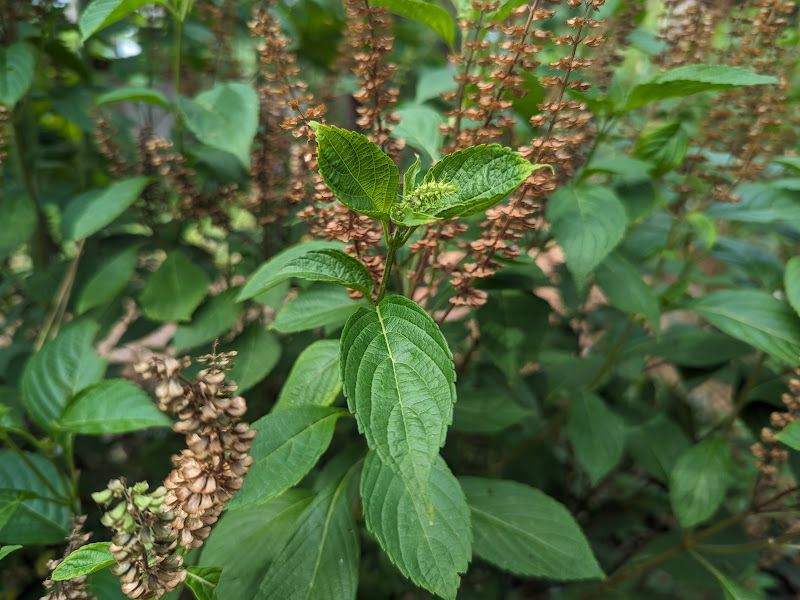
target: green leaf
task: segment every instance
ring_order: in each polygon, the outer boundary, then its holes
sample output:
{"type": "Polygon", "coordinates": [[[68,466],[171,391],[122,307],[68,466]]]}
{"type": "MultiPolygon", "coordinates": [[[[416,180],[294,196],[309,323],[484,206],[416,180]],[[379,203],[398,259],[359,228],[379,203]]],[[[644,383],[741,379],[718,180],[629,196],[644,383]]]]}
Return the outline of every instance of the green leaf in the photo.
{"type": "Polygon", "coordinates": [[[660,311],[658,299],[649,285],[642,279],[642,275],[636,267],[619,253],[613,252],[598,267],[595,274],[597,282],[610,304],[626,313],[643,315],[657,334],[660,330],[660,311]]]}
{"type": "Polygon", "coordinates": [[[52,463],[40,455],[23,451],[24,458],[10,450],[0,450],[0,497],[4,503],[18,499],[21,493],[30,493],[37,497],[24,499],[18,506],[12,517],[0,531],[0,542],[8,544],[21,544],[26,545],[62,543],[71,530],[71,513],[67,500],[71,490],[66,476],[55,469],[52,463]]]}
{"type": "Polygon", "coordinates": [[[665,359],[679,366],[700,367],[707,367],[724,363],[752,352],[750,346],[718,331],[697,328],[688,325],[674,324],[656,340],[651,338],[646,342],[648,346],[645,352],[665,359]]]}
{"type": "Polygon", "coordinates": [[[429,515],[425,500],[404,482],[389,466],[382,462],[376,452],[370,450],[365,461],[360,484],[364,515],[367,527],[402,574],[416,584],[446,600],[455,600],[461,574],[465,573],[471,558],[472,533],[469,510],[462,489],[442,458],[438,455],[431,471],[430,484],[434,515],[429,515]]]}
{"type": "Polygon", "coordinates": [[[114,564],[115,560],[109,551],[110,542],[97,542],[84,545],[80,547],[68,555],[56,568],[53,572],[51,578],[57,581],[66,580],[85,575],[99,570],[114,564]]]}
{"type": "Polygon", "coordinates": [[[0,560],[1,560],[11,553],[23,547],[22,545],[5,545],[0,547],[0,560]]]}
{"type": "Polygon", "coordinates": [[[403,191],[405,192],[416,188],[416,179],[421,168],[420,163],[419,156],[415,154],[415,161],[408,169],[404,175],[403,180],[403,191]]]}
{"type": "Polygon", "coordinates": [[[554,193],[547,205],[547,215],[553,235],[563,250],[567,266],[580,286],[588,274],[619,244],[625,232],[627,223],[625,209],[618,197],[609,188],[597,186],[583,186],[577,187],[563,186],[554,193]]]}
{"type": "Polygon", "coordinates": [[[272,563],[261,584],[254,600],[355,600],[358,583],[358,567],[360,554],[358,531],[352,512],[353,496],[348,492],[352,478],[358,467],[358,463],[341,478],[333,482],[318,494],[299,518],[290,539],[272,563]]]}
{"type": "Polygon", "coordinates": [[[453,429],[457,431],[476,433],[496,433],[508,428],[533,414],[531,410],[523,407],[512,398],[510,389],[492,388],[487,386],[458,392],[458,401],[455,406],[454,411],[453,429]]]}
{"type": "MultiPolygon", "coordinates": [[[[405,139],[407,146],[423,152],[428,156],[431,161],[437,161],[441,159],[439,148],[444,145],[444,137],[439,130],[439,126],[445,124],[446,120],[439,111],[425,105],[405,105],[396,111],[401,120],[392,131],[392,137],[396,139],[405,139]]],[[[406,191],[414,188],[403,188],[406,191]]]]}
{"type": "Polygon", "coordinates": [[[185,119],[187,127],[194,133],[201,142],[211,147],[228,152],[236,156],[247,169],[250,164],[250,148],[258,127],[259,102],[258,96],[251,86],[235,82],[217,83],[211,90],[203,91],[193,99],[179,97],[178,106],[185,119]]]}
{"type": "Polygon", "coordinates": [[[311,494],[305,490],[291,489],[267,503],[251,506],[241,510],[229,511],[214,526],[211,534],[204,546],[200,559],[202,563],[221,565],[223,569],[216,591],[219,598],[228,599],[247,599],[255,597],[261,580],[269,565],[286,544],[299,517],[312,500],[311,494]]]}
{"type": "Polygon", "coordinates": [[[78,294],[76,302],[76,313],[81,314],[92,308],[108,303],[124,290],[130,282],[136,267],[137,261],[138,245],[132,245],[105,261],[88,280],[78,294]]]}
{"type": "Polygon", "coordinates": [[[388,8],[391,12],[417,21],[429,27],[447,42],[448,45],[452,50],[455,32],[455,23],[447,11],[434,3],[421,0],[376,0],[371,3],[376,6],[382,6],[388,8]]]}
{"type": "Polygon", "coordinates": [[[0,260],[4,259],[12,253],[19,249],[21,245],[27,241],[35,231],[37,220],[35,206],[28,196],[20,195],[4,194],[4,198],[0,198],[0,214],[4,215],[0,223],[0,260]]]}
{"type": "Polygon", "coordinates": [[[614,468],[620,460],[624,451],[626,430],[624,421],[607,407],[602,398],[588,391],[571,397],[567,427],[567,432],[577,458],[589,476],[590,481],[593,486],[614,468]]]}
{"type": "Polygon", "coordinates": [[[222,567],[213,567],[187,566],[186,584],[192,591],[197,600],[215,600],[217,596],[215,591],[222,572],[222,567]]]}
{"type": "MultiPolygon", "coordinates": [[[[414,101],[417,106],[421,106],[425,102],[432,99],[439,100],[442,92],[456,91],[458,87],[458,83],[452,77],[458,74],[452,66],[434,67],[427,67],[419,65],[415,70],[418,76],[414,101]]],[[[437,118],[442,119],[438,112],[430,108],[428,109],[437,114],[437,118]]],[[[401,116],[401,120],[395,128],[403,124],[404,116],[401,116]]],[[[437,154],[441,144],[437,144],[436,149],[437,154]]],[[[402,107],[397,111],[401,111],[406,107],[402,107]]]]}
{"type": "Polygon", "coordinates": [[[58,423],[60,429],[81,434],[106,434],[119,433],[157,427],[170,428],[173,423],[167,416],[158,409],[150,398],[136,384],[124,379],[109,379],[84,388],[68,404],[58,423]]]}
{"type": "Polygon", "coordinates": [[[718,581],[723,591],[725,600],[764,600],[764,593],[759,593],[744,589],[739,585],[724,575],[707,560],[694,551],[690,551],[690,554],[710,572],[711,572],[718,581]]]}
{"type": "Polygon", "coordinates": [[[366,303],[362,300],[353,300],[345,290],[324,285],[315,285],[303,291],[296,297],[291,300],[279,310],[270,328],[282,333],[291,333],[321,327],[339,325],[348,319],[358,307],[366,303]]]}
{"type": "Polygon", "coordinates": [[[660,74],[649,81],[635,86],[629,96],[624,110],[628,111],[649,103],[669,98],[682,97],[702,92],[724,90],[743,86],[773,84],[781,83],[774,77],[752,73],[739,67],[719,65],[693,64],[678,67],[660,74]]]}
{"type": "Polygon", "coordinates": [[[101,380],[106,369],[106,361],[95,354],[92,342],[98,328],[97,324],[88,320],[81,320],[63,331],[54,339],[46,343],[39,352],[30,357],[25,367],[22,378],[22,401],[29,415],[41,426],[47,430],[52,429],[61,416],[68,401],[75,393],[88,386],[101,380]]]}
{"type": "Polygon", "coordinates": [[[706,252],[711,251],[719,236],[719,232],[715,222],[704,213],[696,212],[688,212],[685,217],[695,231],[698,236],[702,241],[706,252]]]}
{"type": "Polygon", "coordinates": [[[800,256],[796,256],[789,259],[786,265],[784,279],[784,285],[788,301],[798,315],[800,315],[800,256]]]}
{"type": "Polygon", "coordinates": [[[230,330],[238,318],[243,308],[241,304],[236,303],[235,298],[239,292],[238,288],[231,288],[207,299],[205,303],[199,307],[189,323],[178,325],[173,339],[176,353],[210,343],[230,330]]]}
{"type": "Polygon", "coordinates": [[[287,263],[270,278],[262,281],[261,286],[256,293],[260,293],[290,278],[294,278],[331,283],[359,291],[366,296],[370,296],[374,285],[372,277],[364,265],[356,258],[345,253],[338,249],[325,248],[312,250],[294,258],[287,263]]]}
{"type": "Polygon", "coordinates": [[[17,510],[24,498],[23,493],[14,491],[4,490],[0,490],[0,531],[8,523],[17,510]]]}
{"type": "Polygon", "coordinates": [[[316,464],[322,454],[328,447],[332,438],[336,422],[347,413],[342,409],[320,406],[293,406],[268,414],[252,424],[253,429],[258,431],[250,452],[253,462],[243,486],[227,505],[230,510],[256,504],[261,504],[277,496],[300,481],[316,464]]]}
{"type": "Polygon", "coordinates": [[[654,165],[652,173],[656,176],[661,176],[671,171],[681,165],[689,149],[689,136],[681,122],[675,121],[664,124],[654,125],[642,132],[636,142],[635,149],[635,155],[639,158],[649,161],[654,165]]]}
{"type": "Polygon", "coordinates": [[[565,507],[540,491],[517,482],[469,477],[460,477],[459,481],[464,491],[471,514],[474,539],[473,548],[475,554],[497,566],[518,575],[563,580],[602,578],[603,574],[581,529],[565,507]]]}
{"type": "Polygon", "coordinates": [[[433,517],[431,470],[445,441],[447,427],[452,421],[453,404],[456,399],[454,383],[455,377],[452,355],[437,325],[425,311],[414,302],[401,296],[387,296],[377,307],[361,308],[348,320],[341,337],[341,377],[349,408],[356,418],[359,430],[365,434],[369,447],[377,452],[383,462],[399,475],[408,489],[427,509],[429,517],[433,517]]]}
{"type": "Polygon", "coordinates": [[[705,440],[683,452],[676,462],[670,474],[669,490],[672,507],[682,526],[687,529],[712,517],[724,499],[728,487],[730,466],[729,450],[726,440],[721,437],[713,437],[705,440]]]}
{"type": "Polygon", "coordinates": [[[755,183],[738,186],[735,191],[741,199],[739,203],[721,202],[713,205],[704,213],[710,218],[737,221],[749,223],[787,223],[796,227],[800,225],[800,194],[787,190],[779,189],[763,183],[755,183]]]}
{"type": "Polygon", "coordinates": [[[144,315],[154,321],[188,321],[194,311],[206,295],[211,282],[204,270],[190,261],[182,251],[176,249],[171,251],[157,270],[150,275],[145,286],[138,299],[144,315]]]}
{"type": "Polygon", "coordinates": [[[261,381],[270,373],[277,363],[281,354],[281,345],[275,334],[265,329],[261,324],[256,322],[251,325],[238,337],[231,343],[232,349],[238,352],[234,360],[234,366],[229,373],[229,380],[233,380],[238,386],[238,393],[243,393],[261,381]]]}
{"type": "Polygon", "coordinates": [[[361,134],[312,122],[311,125],[315,132],[318,145],[318,156],[319,170],[326,184],[340,201],[356,212],[377,218],[386,219],[392,206],[396,202],[399,185],[399,172],[392,159],[382,152],[380,148],[361,134]]]}
{"type": "Polygon", "coordinates": [[[308,405],[328,406],[333,403],[340,391],[342,386],[339,376],[339,340],[319,340],[307,347],[297,358],[279,394],[277,402],[272,412],[293,406],[308,405]]]}
{"type": "Polygon", "coordinates": [[[33,83],[35,67],[35,56],[33,48],[26,43],[18,42],[6,48],[0,47],[0,104],[11,110],[18,100],[22,98],[33,83]]]}
{"type": "Polygon", "coordinates": [[[691,446],[690,440],[680,427],[664,415],[659,415],[646,423],[628,431],[627,446],[636,463],[659,480],[666,483],[678,457],[691,446]]]}
{"type": "Polygon", "coordinates": [[[61,232],[65,239],[76,240],[87,238],[111,223],[127,209],[139,196],[151,179],[146,177],[137,177],[120,181],[102,190],[93,190],[79,195],[72,199],[64,210],[61,222],[61,232]]]}
{"type": "Polygon", "coordinates": [[[790,423],[779,432],[775,436],[778,440],[795,450],[800,451],[800,421],[795,421],[790,423]]]}
{"type": "Polygon", "coordinates": [[[141,87],[119,87],[99,95],[95,99],[95,105],[100,105],[118,102],[140,102],[157,105],[165,108],[169,108],[169,102],[165,96],[157,90],[151,88],[141,87]]]}
{"type": "Polygon", "coordinates": [[[78,22],[81,33],[81,41],[84,42],[97,31],[119,21],[148,3],[164,3],[159,0],[94,0],[83,10],[78,22]]]}
{"type": "Polygon", "coordinates": [[[785,301],[780,300],[765,292],[754,290],[722,290],[704,295],[691,303],[689,307],[724,332],[792,365],[800,365],[800,318],[785,301]]]}
{"type": "Polygon", "coordinates": [[[253,274],[241,290],[236,299],[238,302],[255,297],[272,286],[266,283],[271,281],[284,267],[295,259],[313,250],[333,248],[341,248],[345,245],[340,242],[333,242],[316,240],[290,247],[275,255],[268,261],[262,264],[253,274]]]}

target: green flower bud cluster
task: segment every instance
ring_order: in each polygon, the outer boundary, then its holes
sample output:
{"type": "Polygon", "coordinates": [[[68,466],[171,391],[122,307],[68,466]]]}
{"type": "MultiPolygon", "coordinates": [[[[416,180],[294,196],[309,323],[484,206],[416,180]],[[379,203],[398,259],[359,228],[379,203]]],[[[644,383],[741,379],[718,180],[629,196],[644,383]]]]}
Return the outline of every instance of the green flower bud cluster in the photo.
{"type": "Polygon", "coordinates": [[[395,207],[398,215],[403,215],[409,209],[418,212],[426,213],[442,204],[445,200],[458,192],[458,188],[455,183],[442,181],[428,181],[422,183],[405,196],[395,207]]]}

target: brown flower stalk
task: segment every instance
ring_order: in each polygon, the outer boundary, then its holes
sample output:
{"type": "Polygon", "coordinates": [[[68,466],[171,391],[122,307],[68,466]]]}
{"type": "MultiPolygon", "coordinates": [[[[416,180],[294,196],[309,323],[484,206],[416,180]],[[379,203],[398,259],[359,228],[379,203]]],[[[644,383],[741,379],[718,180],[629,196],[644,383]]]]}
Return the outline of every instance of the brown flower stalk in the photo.
{"type": "MultiPolygon", "coordinates": [[[[48,577],[42,585],[50,591],[39,600],[97,600],[87,589],[86,575],[67,580],[55,581],[48,577]]],[[[91,536],[91,532],[83,532],[82,529],[87,517],[82,515],[74,518],[73,528],[68,538],[68,544],[61,559],[47,561],[47,567],[52,573],[59,564],[70,554],[85,544],[91,536]]]]}

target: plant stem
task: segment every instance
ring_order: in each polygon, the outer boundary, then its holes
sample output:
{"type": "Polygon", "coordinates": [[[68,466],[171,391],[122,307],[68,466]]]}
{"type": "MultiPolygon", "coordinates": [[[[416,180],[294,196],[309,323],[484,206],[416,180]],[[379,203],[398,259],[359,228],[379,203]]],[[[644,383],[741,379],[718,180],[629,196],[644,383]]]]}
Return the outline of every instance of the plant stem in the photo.
{"type": "Polygon", "coordinates": [[[750,374],[747,381],[739,394],[733,410],[731,414],[725,422],[723,428],[725,432],[730,432],[736,420],[747,402],[750,393],[757,382],[760,376],[762,369],[767,357],[767,353],[761,352],[757,362],[750,374]]]}
{"type": "Polygon", "coordinates": [[[399,226],[395,231],[394,237],[389,233],[388,222],[382,221],[384,233],[388,249],[386,264],[381,281],[378,293],[376,300],[376,304],[380,302],[385,295],[388,282],[391,273],[396,251],[401,245],[399,242],[403,234],[399,226]]]}
{"type": "Polygon", "coordinates": [[[181,89],[181,62],[183,21],[179,18],[175,18],[176,33],[173,60],[173,86],[174,100],[176,108],[174,116],[175,139],[178,152],[183,153],[183,120],[182,115],[178,106],[181,89]]]}
{"type": "Polygon", "coordinates": [[[632,317],[629,317],[623,330],[611,349],[608,353],[605,361],[592,380],[587,387],[587,391],[592,391],[601,383],[603,379],[613,367],[619,350],[627,339],[632,329],[634,321],[632,317]]]}

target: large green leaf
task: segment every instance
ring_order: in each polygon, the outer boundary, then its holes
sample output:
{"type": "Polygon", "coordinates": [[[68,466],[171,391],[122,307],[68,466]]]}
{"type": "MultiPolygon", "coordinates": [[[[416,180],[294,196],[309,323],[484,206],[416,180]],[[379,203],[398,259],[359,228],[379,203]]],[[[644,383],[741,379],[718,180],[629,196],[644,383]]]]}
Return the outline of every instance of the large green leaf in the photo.
{"type": "Polygon", "coordinates": [[[109,224],[126,210],[139,196],[144,188],[151,180],[146,177],[137,177],[119,181],[101,190],[94,190],[81,194],[70,201],[63,213],[61,223],[61,232],[65,239],[76,240],[88,237],[109,224]]]}
{"type": "Polygon", "coordinates": [[[312,329],[319,327],[338,326],[345,322],[355,311],[359,307],[365,304],[365,300],[353,300],[345,289],[319,284],[310,287],[288,302],[278,312],[270,328],[282,333],[290,333],[312,329]]]}
{"type": "Polygon", "coordinates": [[[206,295],[211,282],[204,270],[190,261],[182,251],[176,249],[171,251],[157,270],[150,275],[144,288],[139,297],[139,302],[145,316],[154,321],[188,321],[194,311],[206,295]]]}
{"type": "Polygon", "coordinates": [[[0,560],[1,560],[11,553],[23,547],[22,545],[2,545],[0,548],[0,560]]]}
{"type": "Polygon", "coordinates": [[[24,498],[24,494],[22,492],[9,490],[0,490],[0,531],[8,523],[17,510],[24,498]]]}
{"type": "Polygon", "coordinates": [[[87,387],[82,390],[70,401],[59,420],[58,425],[63,430],[81,434],[103,434],[120,433],[142,429],[158,427],[168,428],[172,426],[172,421],[156,407],[152,400],[135,384],[125,379],[109,379],[87,387]]]}
{"type": "Polygon", "coordinates": [[[571,397],[567,426],[567,432],[577,458],[589,476],[593,486],[612,469],[621,460],[625,447],[625,425],[623,420],[608,408],[602,398],[589,392],[584,392],[571,397]]]}
{"type": "Polygon", "coordinates": [[[716,330],[703,329],[683,324],[674,324],[666,331],[661,333],[658,339],[652,338],[646,338],[642,339],[643,348],[637,344],[631,347],[631,351],[640,355],[644,352],[663,358],[677,365],[695,367],[706,367],[724,363],[753,352],[750,346],[716,330]]]}
{"type": "Polygon", "coordinates": [[[396,202],[399,183],[399,172],[391,158],[381,151],[379,147],[362,135],[354,132],[311,122],[318,145],[318,160],[320,173],[328,187],[341,202],[356,212],[377,218],[386,219],[392,206],[396,202]]]}
{"type": "Polygon", "coordinates": [[[292,406],[307,405],[329,406],[336,398],[342,387],[339,375],[339,342],[335,340],[318,340],[306,348],[297,358],[278,396],[278,400],[273,409],[275,411],[292,406]]]}
{"type": "Polygon", "coordinates": [[[222,572],[222,567],[219,567],[187,566],[186,584],[192,591],[197,600],[216,600],[217,596],[215,592],[218,583],[222,572]]]}
{"type": "Polygon", "coordinates": [[[106,361],[96,356],[92,343],[98,328],[97,324],[88,320],[82,320],[63,331],[54,339],[46,343],[39,352],[30,357],[25,367],[22,378],[22,401],[29,415],[41,426],[48,430],[54,427],[61,416],[68,401],[75,393],[88,386],[101,380],[106,368],[106,361]]]}
{"type": "Polygon", "coordinates": [[[390,296],[383,299],[377,307],[361,308],[349,319],[341,336],[341,377],[349,408],[356,417],[360,431],[365,434],[369,447],[377,452],[383,462],[395,471],[433,517],[431,470],[438,457],[439,448],[444,444],[447,428],[452,420],[453,403],[456,399],[454,383],[455,377],[452,355],[437,325],[425,311],[414,302],[402,296],[390,296]]]}
{"type": "Polygon", "coordinates": [[[702,92],[724,90],[743,86],[773,84],[780,83],[778,79],[772,76],[761,75],[749,72],[739,67],[724,65],[691,64],[678,67],[660,74],[649,81],[635,86],[629,96],[624,110],[630,110],[649,103],[669,98],[686,96],[702,92]]]}
{"type": "Polygon", "coordinates": [[[22,195],[4,194],[4,197],[0,198],[0,214],[4,215],[0,223],[0,260],[4,259],[26,242],[35,231],[37,221],[35,205],[28,196],[22,195]]]}
{"type": "Polygon", "coordinates": [[[445,119],[440,112],[426,105],[408,105],[396,110],[401,121],[393,128],[392,137],[399,139],[405,139],[407,145],[415,149],[423,151],[427,154],[431,161],[437,161],[442,157],[438,149],[443,146],[444,137],[439,130],[439,126],[445,123],[445,119]]]}
{"type": "Polygon", "coordinates": [[[704,318],[724,332],[792,365],[800,365],[800,318],[785,301],[780,300],[765,292],[754,290],[724,290],[710,293],[695,300],[689,306],[704,318]]]}
{"type": "Polygon", "coordinates": [[[164,3],[159,0],[93,0],[83,11],[78,22],[83,42],[97,31],[114,23],[124,18],[136,10],[149,3],[164,3]]]}
{"type": "Polygon", "coordinates": [[[447,600],[455,600],[461,574],[466,572],[471,556],[472,532],[468,507],[459,484],[441,457],[437,457],[432,469],[430,483],[434,513],[429,515],[423,498],[405,484],[392,468],[383,463],[376,452],[370,451],[367,456],[362,474],[360,487],[364,514],[368,528],[403,575],[418,585],[447,600]]]}
{"type": "Polygon", "coordinates": [[[90,309],[104,304],[112,300],[127,287],[135,270],[137,261],[138,245],[132,245],[106,260],[92,275],[77,295],[76,306],[76,313],[81,314],[90,309]]]}
{"type": "Polygon", "coordinates": [[[54,570],[51,577],[54,580],[65,580],[83,576],[114,564],[115,562],[114,558],[108,550],[111,544],[110,542],[97,542],[84,545],[80,547],[68,555],[54,570]]]}
{"type": "Polygon", "coordinates": [[[250,148],[258,127],[259,102],[257,93],[251,86],[236,82],[217,83],[211,90],[203,91],[193,99],[183,97],[179,99],[178,105],[188,127],[202,143],[214,148],[228,152],[236,156],[247,169],[250,164],[250,148]]]}
{"type": "Polygon", "coordinates": [[[640,272],[632,263],[618,253],[612,253],[599,265],[596,271],[597,282],[611,305],[627,313],[643,315],[647,320],[654,331],[658,333],[660,329],[660,312],[658,299],[650,286],[643,280],[640,272]]]}
{"type": "Polygon", "coordinates": [[[238,337],[231,344],[231,350],[236,350],[238,353],[234,360],[234,365],[229,374],[229,380],[234,380],[238,388],[238,393],[243,393],[261,381],[270,373],[277,363],[281,355],[281,345],[276,335],[265,328],[258,322],[252,324],[238,337]]]}
{"type": "Polygon", "coordinates": [[[22,42],[18,42],[6,48],[0,47],[0,104],[11,110],[18,100],[23,97],[33,82],[35,67],[35,54],[31,46],[22,42]]]}
{"type": "Polygon", "coordinates": [[[193,315],[191,322],[177,326],[173,340],[176,352],[180,352],[212,342],[232,328],[239,316],[243,307],[235,301],[239,288],[231,288],[209,298],[193,315]]]}
{"type": "Polygon", "coordinates": [[[316,464],[319,458],[329,445],[338,419],[347,414],[345,410],[322,406],[293,406],[269,414],[254,422],[251,426],[258,431],[250,452],[254,462],[247,475],[244,485],[228,504],[229,510],[266,502],[300,481],[316,464]]]}
{"type": "Polygon", "coordinates": [[[784,286],[786,291],[787,299],[798,315],[800,315],[800,256],[796,256],[789,259],[786,265],[784,279],[784,286]]]}
{"type": "Polygon", "coordinates": [[[95,98],[95,104],[100,105],[117,102],[140,102],[157,105],[165,108],[169,108],[169,101],[162,93],[155,89],[143,87],[121,87],[112,89],[107,92],[100,95],[95,98]]]}
{"type": "Polygon", "coordinates": [[[224,568],[216,589],[219,599],[249,599],[255,597],[260,582],[269,565],[286,544],[299,517],[312,500],[311,494],[305,490],[291,489],[265,504],[251,506],[244,509],[226,512],[213,529],[203,548],[200,561],[204,564],[219,565],[224,568]]]}
{"type": "Polygon", "coordinates": [[[621,241],[626,229],[627,219],[624,207],[612,190],[606,187],[585,185],[580,187],[564,186],[558,189],[547,203],[547,217],[550,223],[552,233],[564,252],[567,266],[580,286],[585,278],[617,245],[621,241]]]}
{"type": "Polygon", "coordinates": [[[421,0],[375,0],[372,4],[376,6],[382,6],[387,8],[392,12],[419,22],[429,27],[445,40],[452,49],[455,32],[455,24],[449,13],[443,8],[434,3],[421,0]]]}
{"type": "Polygon", "coordinates": [[[475,554],[503,569],[518,575],[563,580],[602,578],[603,574],[581,529],[565,507],[540,491],[516,482],[463,476],[459,481],[464,491],[471,514],[474,539],[473,546],[475,554]]]}
{"type": "Polygon", "coordinates": [[[358,583],[358,566],[360,553],[358,531],[352,512],[353,496],[350,492],[352,478],[358,469],[358,463],[342,477],[334,481],[319,493],[299,518],[289,540],[270,566],[253,600],[342,600],[355,599],[358,583]]]}
{"type": "Polygon", "coordinates": [[[669,488],[672,507],[682,526],[686,528],[694,526],[712,517],[724,499],[729,482],[731,464],[728,445],[724,438],[717,436],[705,440],[686,450],[677,460],[670,474],[669,488]]]}
{"type": "Polygon", "coordinates": [[[457,431],[476,433],[497,433],[519,422],[533,414],[531,409],[525,408],[515,401],[512,395],[511,388],[495,387],[485,387],[471,388],[464,391],[458,390],[458,401],[455,406],[454,411],[453,429],[457,431]]]}
{"type": "Polygon", "coordinates": [[[741,199],[738,203],[722,202],[712,205],[705,213],[709,218],[737,221],[749,223],[786,223],[796,227],[800,226],[800,193],[775,187],[764,183],[743,184],[736,188],[736,193],[741,199]]]}
{"type": "Polygon", "coordinates": [[[627,445],[632,456],[637,464],[659,480],[666,483],[678,457],[691,446],[689,438],[679,426],[664,415],[658,415],[651,420],[644,424],[628,431],[627,445]]]}
{"type": "Polygon", "coordinates": [[[653,174],[657,177],[669,172],[681,165],[689,150],[689,135],[681,122],[675,121],[663,124],[658,124],[648,128],[639,135],[635,147],[635,155],[639,158],[647,160],[653,164],[653,174]]]}
{"type": "Polygon", "coordinates": [[[8,544],[20,544],[25,545],[61,543],[69,535],[71,515],[67,499],[71,490],[66,475],[57,471],[53,464],[38,454],[24,452],[24,458],[10,450],[0,450],[0,498],[4,504],[19,498],[20,493],[33,495],[36,497],[25,498],[17,507],[12,517],[0,531],[0,542],[8,544]]]}

